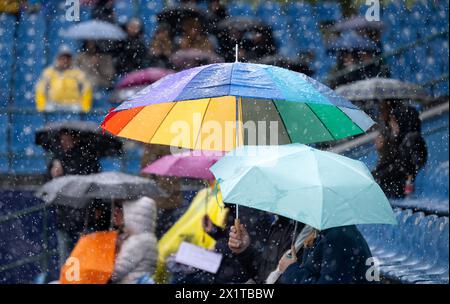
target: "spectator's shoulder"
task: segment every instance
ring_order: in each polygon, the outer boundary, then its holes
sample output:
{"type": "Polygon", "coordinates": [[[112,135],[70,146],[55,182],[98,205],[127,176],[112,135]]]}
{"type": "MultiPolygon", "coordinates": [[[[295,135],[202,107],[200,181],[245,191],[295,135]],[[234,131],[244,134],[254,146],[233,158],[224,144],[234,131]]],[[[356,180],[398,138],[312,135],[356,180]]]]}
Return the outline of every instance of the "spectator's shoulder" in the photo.
{"type": "Polygon", "coordinates": [[[48,77],[50,76],[55,72],[54,67],[50,66],[46,68],[45,68],[42,73],[43,78],[44,77],[48,77]]]}
{"type": "Polygon", "coordinates": [[[74,67],[72,68],[66,72],[73,77],[81,78],[85,78],[86,76],[86,75],[82,70],[77,67],[74,67]]]}

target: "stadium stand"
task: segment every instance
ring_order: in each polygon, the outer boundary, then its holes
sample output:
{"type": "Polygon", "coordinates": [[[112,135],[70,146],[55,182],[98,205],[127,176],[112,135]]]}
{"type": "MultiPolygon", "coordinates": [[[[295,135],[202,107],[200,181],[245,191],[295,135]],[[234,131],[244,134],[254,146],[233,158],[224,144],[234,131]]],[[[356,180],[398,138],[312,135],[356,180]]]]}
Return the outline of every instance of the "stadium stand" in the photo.
{"type": "MultiPolygon", "coordinates": [[[[385,25],[382,36],[383,54],[393,77],[421,84],[435,97],[443,97],[447,102],[447,110],[424,120],[423,131],[429,150],[428,164],[417,176],[415,196],[401,201],[393,201],[399,226],[375,225],[363,225],[359,227],[367,239],[372,251],[382,264],[381,273],[384,279],[403,283],[448,283],[448,183],[449,179],[448,142],[448,69],[449,64],[448,23],[449,14],[448,1],[418,1],[410,8],[405,8],[404,1],[394,0],[383,9],[381,17],[385,25]]],[[[108,91],[99,91],[94,93],[94,111],[85,115],[57,114],[37,114],[34,110],[34,85],[43,68],[52,62],[59,45],[66,42],[75,50],[79,47],[78,43],[61,38],[61,31],[73,24],[65,19],[64,1],[45,1],[41,12],[22,12],[18,17],[0,12],[0,174],[28,174],[45,172],[48,157],[41,148],[34,145],[34,130],[47,122],[60,120],[79,119],[100,122],[110,106],[107,102],[108,91]]],[[[0,190],[0,270],[2,282],[15,283],[31,283],[36,276],[44,271],[51,277],[56,273],[54,251],[56,247],[52,217],[30,191],[6,191],[0,190]],[[14,218],[10,214],[21,214],[14,218]]],[[[259,6],[254,7],[246,1],[236,1],[227,8],[231,16],[257,16],[273,26],[275,39],[280,53],[288,57],[295,57],[302,52],[312,52],[314,56],[312,67],[316,71],[315,78],[324,80],[336,59],[326,53],[321,31],[326,24],[341,19],[343,14],[340,6],[333,1],[322,1],[316,7],[300,0],[285,7],[274,1],[261,1],[259,6]]],[[[156,15],[164,7],[164,0],[146,1],[117,0],[114,5],[118,22],[136,15],[143,20],[146,42],[150,41],[157,22],[156,15]]],[[[129,148],[122,158],[105,158],[101,164],[104,171],[117,170],[138,173],[142,149],[129,148]]],[[[346,155],[364,161],[370,168],[376,163],[376,155],[372,144],[355,145],[346,155]]],[[[89,20],[90,8],[82,7],[81,20],[89,20]]],[[[362,4],[359,13],[363,16],[367,8],[362,4]]]]}

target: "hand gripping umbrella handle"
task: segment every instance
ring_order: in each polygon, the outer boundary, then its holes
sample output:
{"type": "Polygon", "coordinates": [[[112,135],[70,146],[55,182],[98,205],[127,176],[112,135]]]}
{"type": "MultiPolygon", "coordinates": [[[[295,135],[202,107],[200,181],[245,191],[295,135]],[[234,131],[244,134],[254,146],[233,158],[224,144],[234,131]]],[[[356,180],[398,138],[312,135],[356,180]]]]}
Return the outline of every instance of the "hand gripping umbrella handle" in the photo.
{"type": "Polygon", "coordinates": [[[236,233],[238,237],[239,239],[241,235],[240,226],[240,220],[239,218],[235,218],[234,222],[235,230],[236,228],[236,233]]]}

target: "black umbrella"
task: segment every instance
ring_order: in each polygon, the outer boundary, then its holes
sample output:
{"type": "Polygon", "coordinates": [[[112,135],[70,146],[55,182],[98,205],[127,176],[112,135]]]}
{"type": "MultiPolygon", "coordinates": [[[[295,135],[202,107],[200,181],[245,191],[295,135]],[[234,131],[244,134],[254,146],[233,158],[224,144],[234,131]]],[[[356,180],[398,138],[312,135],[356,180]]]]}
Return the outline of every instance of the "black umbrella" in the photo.
{"type": "Polygon", "coordinates": [[[162,10],[157,16],[158,22],[162,23],[166,23],[171,25],[172,34],[175,35],[181,33],[182,29],[183,22],[188,19],[193,19],[198,20],[201,25],[206,29],[208,28],[211,17],[209,13],[205,10],[199,7],[191,5],[182,5],[180,6],[168,7],[162,10]]]}
{"type": "Polygon", "coordinates": [[[309,66],[306,61],[307,60],[295,59],[290,59],[286,57],[279,55],[274,55],[272,56],[268,56],[264,57],[257,62],[261,64],[272,65],[284,68],[305,74],[308,76],[312,76],[313,75],[313,71],[309,66]]]}
{"type": "Polygon", "coordinates": [[[116,156],[122,154],[122,148],[123,142],[107,133],[103,133],[96,123],[85,121],[66,121],[62,122],[56,122],[47,124],[43,127],[38,129],[35,134],[35,144],[42,146],[45,150],[56,153],[60,150],[59,134],[63,131],[72,132],[78,135],[79,143],[81,146],[96,152],[99,157],[108,156],[116,156]]]}
{"type": "Polygon", "coordinates": [[[360,30],[364,29],[371,30],[375,30],[379,31],[383,29],[384,25],[385,24],[381,21],[370,21],[365,18],[366,17],[361,16],[357,16],[339,22],[333,25],[332,30],[336,32],[342,32],[354,30],[360,30]]]}
{"type": "Polygon", "coordinates": [[[197,49],[183,49],[179,50],[170,56],[169,60],[175,70],[181,70],[190,68],[202,65],[205,65],[215,63],[224,62],[224,59],[212,52],[205,51],[197,49]]]}
{"type": "Polygon", "coordinates": [[[245,16],[237,16],[235,17],[230,17],[223,20],[218,24],[218,31],[225,31],[234,30],[242,32],[257,30],[263,31],[271,28],[265,23],[260,19],[255,17],[245,16]]]}
{"type": "Polygon", "coordinates": [[[93,199],[114,201],[115,200],[133,200],[145,196],[155,199],[168,197],[166,193],[158,187],[154,181],[144,178],[118,172],[105,172],[89,175],[69,175],[56,178],[46,183],[36,192],[36,196],[42,199],[48,204],[63,205],[75,208],[85,208],[93,199]]]}

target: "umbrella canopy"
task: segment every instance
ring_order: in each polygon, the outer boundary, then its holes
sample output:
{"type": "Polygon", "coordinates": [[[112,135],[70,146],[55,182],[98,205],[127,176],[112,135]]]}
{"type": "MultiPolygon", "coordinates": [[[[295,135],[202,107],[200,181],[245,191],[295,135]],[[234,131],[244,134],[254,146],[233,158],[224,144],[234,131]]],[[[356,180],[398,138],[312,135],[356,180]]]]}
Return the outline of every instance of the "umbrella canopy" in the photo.
{"type": "Polygon", "coordinates": [[[69,175],[56,178],[46,183],[36,192],[36,196],[42,199],[49,204],[64,205],[76,208],[83,208],[94,199],[107,200],[132,200],[137,199],[143,196],[147,196],[155,199],[167,196],[154,182],[148,179],[118,172],[104,172],[100,173],[87,175],[69,175]]]}
{"type": "Polygon", "coordinates": [[[224,62],[223,58],[212,52],[205,51],[198,49],[183,49],[179,50],[170,56],[169,60],[170,62],[176,70],[180,70],[197,66],[202,65],[215,63],[224,62]]]}
{"type": "Polygon", "coordinates": [[[194,19],[198,21],[203,27],[207,28],[211,19],[210,14],[205,10],[195,5],[179,5],[177,6],[167,7],[160,12],[157,16],[158,22],[162,23],[166,23],[171,25],[172,35],[182,32],[182,26],[184,21],[190,19],[194,19]]]}
{"type": "Polygon", "coordinates": [[[329,51],[370,51],[374,52],[380,50],[376,43],[372,40],[366,37],[360,35],[353,31],[343,33],[340,37],[333,41],[331,41],[327,47],[329,51]]]}
{"type": "Polygon", "coordinates": [[[354,30],[368,29],[371,30],[382,30],[384,26],[384,25],[382,21],[368,21],[365,17],[361,16],[356,16],[358,17],[354,17],[344,20],[333,25],[332,30],[336,32],[342,32],[354,30]]]}
{"type": "Polygon", "coordinates": [[[166,176],[183,177],[202,179],[210,180],[214,180],[214,177],[208,169],[222,157],[221,153],[201,151],[201,153],[197,152],[188,152],[164,156],[150,164],[141,171],[143,173],[148,173],[166,176]]]}
{"type": "Polygon", "coordinates": [[[242,144],[259,144],[263,143],[280,144],[293,142],[308,143],[336,140],[365,132],[373,123],[369,116],[329,88],[308,76],[281,68],[267,65],[235,62],[214,64],[193,68],[167,76],[141,91],[135,96],[110,112],[104,120],[101,127],[115,135],[148,143],[176,146],[189,149],[228,151],[242,144]],[[266,125],[270,125],[268,132],[259,132],[266,125]],[[251,128],[258,129],[258,134],[248,132],[251,128]]]}
{"type": "Polygon", "coordinates": [[[381,78],[375,77],[377,78],[372,78],[358,81],[337,87],[336,92],[348,99],[354,101],[381,100],[427,100],[430,98],[426,91],[419,85],[395,79],[381,78]]]}
{"type": "Polygon", "coordinates": [[[74,25],[70,27],[66,30],[62,32],[62,36],[68,38],[78,40],[122,40],[126,38],[126,33],[118,26],[111,23],[105,21],[95,20],[91,20],[89,21],[81,22],[74,25]]]}
{"type": "Polygon", "coordinates": [[[270,27],[260,19],[255,17],[245,16],[236,16],[234,17],[230,17],[223,20],[218,24],[218,31],[227,31],[234,30],[242,32],[254,30],[260,30],[269,29],[270,27]]]}
{"type": "Polygon", "coordinates": [[[66,131],[73,132],[79,135],[80,145],[96,152],[99,157],[120,155],[122,152],[122,147],[123,143],[109,134],[104,134],[95,122],[82,121],[66,121],[49,123],[42,127],[36,130],[35,137],[35,143],[41,146],[46,150],[56,154],[60,149],[59,133],[62,131],[66,131]]]}
{"type": "Polygon", "coordinates": [[[109,97],[109,101],[113,103],[120,103],[132,97],[138,92],[143,89],[147,86],[168,75],[174,73],[174,71],[168,69],[158,68],[148,68],[146,69],[140,70],[132,72],[124,76],[117,84],[113,92],[109,97]]]}
{"type": "Polygon", "coordinates": [[[135,71],[127,74],[119,81],[115,87],[116,89],[120,89],[130,87],[138,86],[149,85],[170,74],[174,73],[174,71],[168,69],[160,68],[147,68],[141,70],[135,71]]]}
{"type": "Polygon", "coordinates": [[[396,224],[392,209],[388,200],[363,163],[334,153],[317,150],[301,144],[292,144],[283,146],[243,146],[228,154],[211,167],[211,171],[219,182],[224,202],[237,204],[281,215],[302,222],[320,230],[336,227],[357,224],[396,224]]]}

